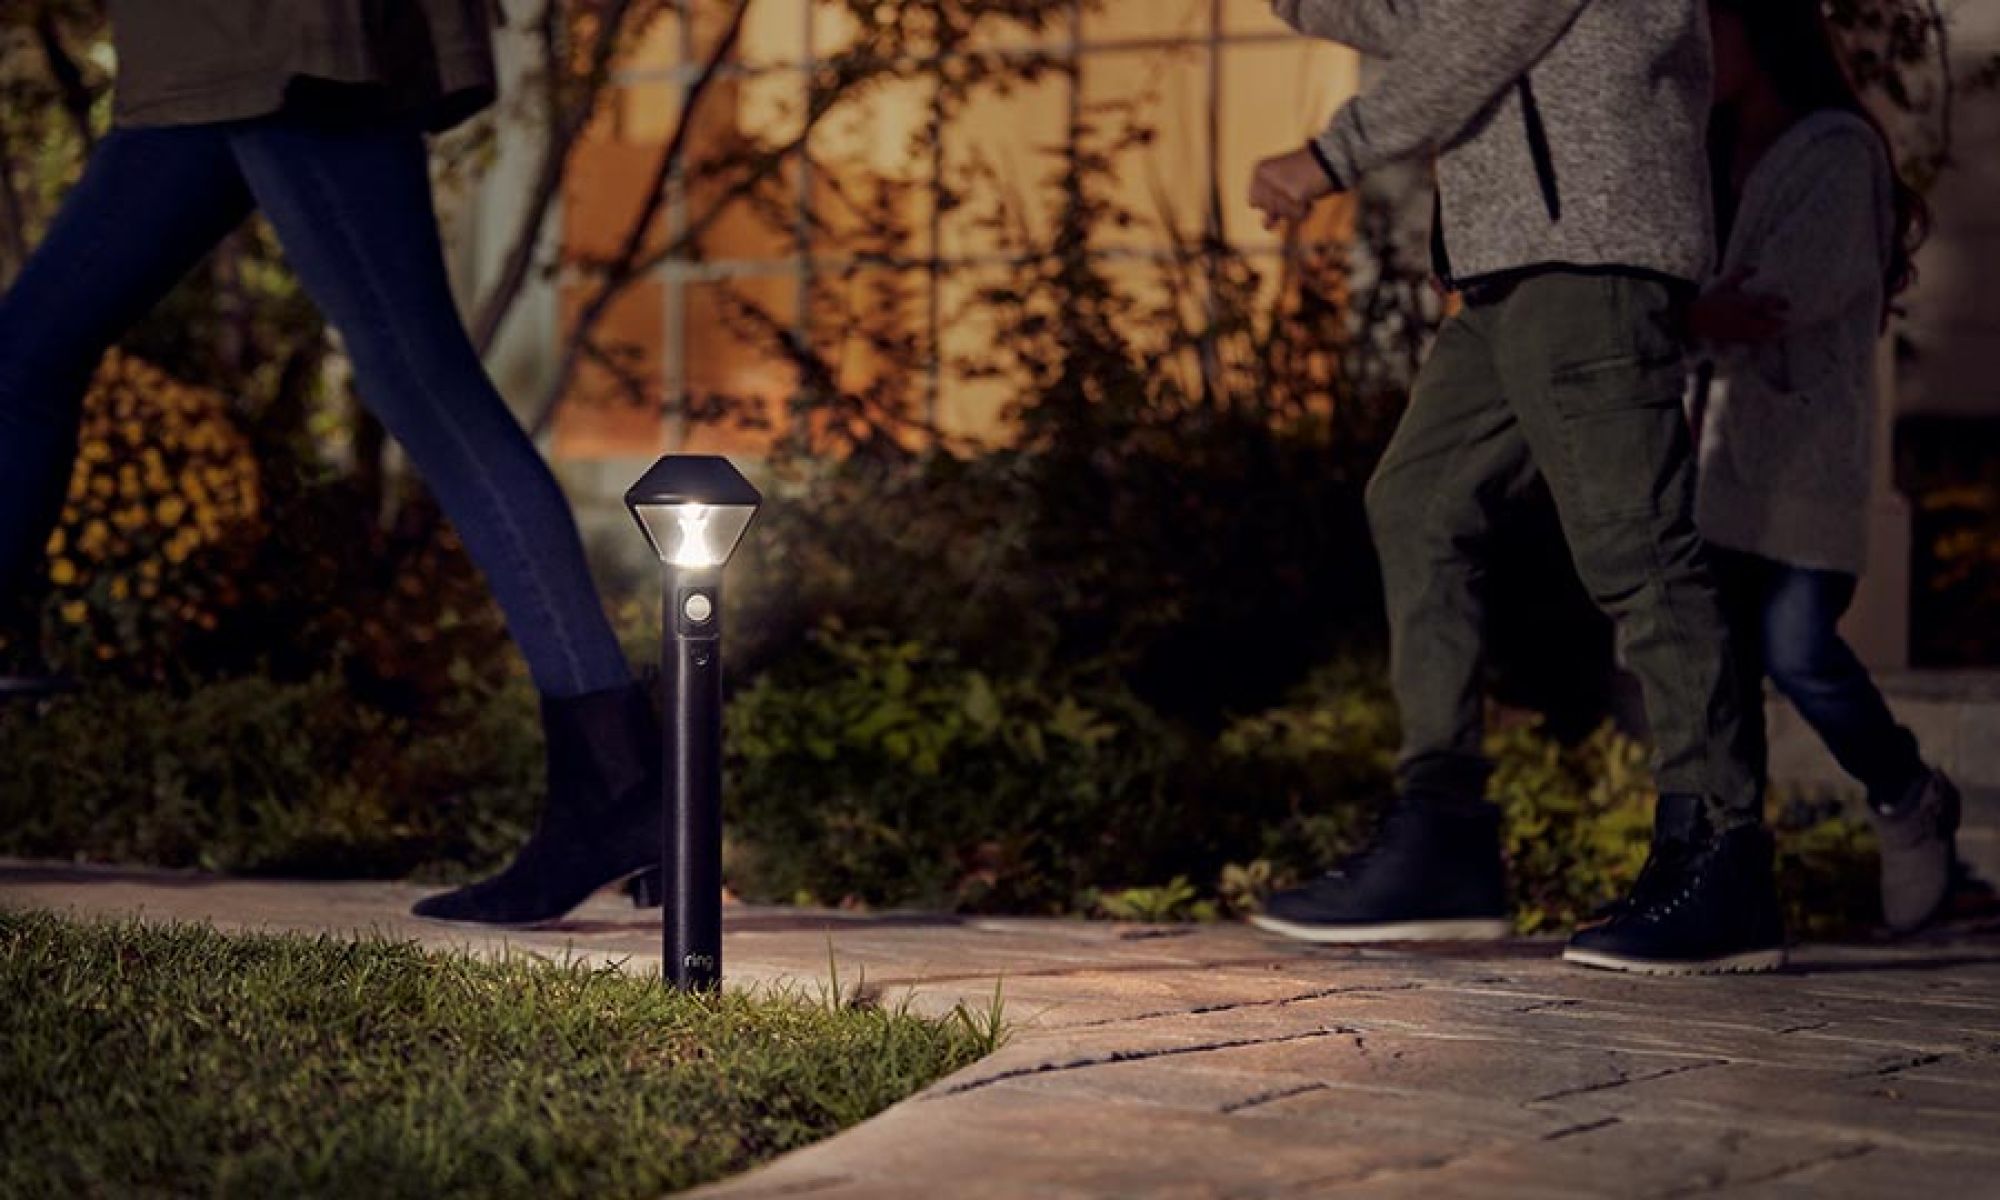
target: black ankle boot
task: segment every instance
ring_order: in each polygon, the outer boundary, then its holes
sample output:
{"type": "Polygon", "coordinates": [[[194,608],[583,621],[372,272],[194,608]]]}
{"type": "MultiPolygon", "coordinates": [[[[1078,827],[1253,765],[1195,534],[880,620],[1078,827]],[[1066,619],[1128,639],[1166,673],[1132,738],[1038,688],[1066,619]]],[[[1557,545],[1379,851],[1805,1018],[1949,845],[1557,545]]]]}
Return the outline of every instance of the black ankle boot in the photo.
{"type": "Polygon", "coordinates": [[[489,879],[420,901],[412,911],[423,918],[501,925],[529,925],[567,914],[600,887],[659,867],[662,840],[661,733],[646,690],[636,685],[565,699],[543,698],[542,713],[547,740],[548,796],[538,828],[510,865],[489,879]]]}
{"type": "Polygon", "coordinates": [[[1274,895],[1252,923],[1264,929],[1303,941],[1346,944],[1427,940],[1478,940],[1500,938],[1510,932],[1497,809],[1480,801],[1413,793],[1399,801],[1370,851],[1315,882],[1274,895]]]}
{"type": "Polygon", "coordinates": [[[1609,921],[1650,904],[1668,889],[1676,885],[1688,860],[1714,839],[1714,832],[1708,818],[1704,798],[1690,794],[1666,794],[1658,799],[1652,841],[1647,858],[1627,895],[1598,907],[1582,925],[1588,927],[1609,921]]]}
{"type": "Polygon", "coordinates": [[[1782,967],[1785,957],[1783,917],[1775,885],[1772,836],[1762,828],[1751,826],[1728,830],[1668,866],[1616,916],[1602,924],[1578,931],[1564,952],[1565,961],[1581,965],[1650,975],[1687,975],[1767,971],[1782,967]]]}

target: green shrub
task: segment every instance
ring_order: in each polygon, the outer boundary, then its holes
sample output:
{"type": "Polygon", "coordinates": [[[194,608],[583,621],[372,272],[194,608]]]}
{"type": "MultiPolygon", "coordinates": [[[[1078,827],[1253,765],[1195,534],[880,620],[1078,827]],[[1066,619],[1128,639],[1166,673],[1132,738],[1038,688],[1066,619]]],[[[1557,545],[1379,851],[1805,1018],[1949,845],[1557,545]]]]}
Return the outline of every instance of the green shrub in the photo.
{"type": "Polygon", "coordinates": [[[1148,923],[1168,923],[1215,920],[1221,911],[1216,901],[1203,899],[1202,892],[1185,876],[1177,876],[1163,886],[1128,888],[1110,892],[1086,891],[1082,908],[1091,915],[1115,920],[1148,923]]]}
{"type": "Polygon", "coordinates": [[[1777,865],[1781,899],[1785,906],[1788,932],[1795,937],[1828,938],[1845,936],[1871,928],[1881,920],[1878,891],[1879,853],[1872,829],[1867,824],[1844,815],[1851,809],[1837,793],[1781,795],[1774,798],[1775,824],[1778,836],[1777,865]]]}
{"type": "Polygon", "coordinates": [[[287,685],[253,677],[202,686],[185,696],[102,684],[37,716],[17,708],[0,713],[0,759],[9,765],[0,785],[0,853],[47,857],[77,857],[230,871],[375,876],[482,867],[499,859],[516,843],[538,807],[540,742],[531,693],[522,687],[468,696],[442,717],[418,726],[369,707],[335,676],[287,685]]]}
{"type": "Polygon", "coordinates": [[[1223,901],[1236,910],[1254,906],[1254,897],[1274,884],[1292,883],[1356,851],[1372,831],[1394,786],[1393,771],[1399,736],[1399,720],[1379,665],[1352,659],[1319,669],[1295,690],[1284,705],[1235,721],[1220,734],[1215,747],[1215,790],[1223,797],[1254,805],[1258,812],[1252,873],[1263,882],[1257,887],[1244,878],[1223,887],[1223,901]]]}
{"type": "MultiPolygon", "coordinates": [[[[1322,669],[1284,706],[1238,720],[1208,742],[1147,709],[1108,671],[989,673],[931,646],[829,627],[733,698],[728,710],[728,880],[755,900],[1032,913],[1078,912],[1131,920],[1184,920],[1252,910],[1270,890],[1297,882],[1365,844],[1390,795],[1398,723],[1378,670],[1355,664],[1322,669]]],[[[185,696],[102,685],[39,716],[0,710],[0,853],[144,862],[218,870],[316,875],[449,877],[483,869],[507,857],[539,810],[542,780],[535,696],[524,681],[486,690],[469,681],[441,712],[421,722],[383,712],[335,675],[291,685],[250,678],[204,686],[185,696]]],[[[1607,729],[1567,748],[1534,725],[1512,724],[1489,738],[1517,924],[1524,933],[1565,929],[1629,887],[1647,853],[1654,804],[1642,746],[1607,729]]],[[[1837,799],[1794,797],[1777,804],[1781,881],[1795,932],[1824,937],[1874,921],[1874,862],[1866,828],[1840,817],[1837,799]]]]}
{"type": "Polygon", "coordinates": [[[1487,742],[1495,767],[1488,793],[1503,813],[1503,841],[1518,930],[1529,933],[1569,927],[1618,895],[1636,878],[1650,844],[1654,798],[1643,746],[1605,727],[1575,747],[1565,748],[1533,725],[1524,724],[1496,733],[1487,742]]]}
{"type": "Polygon", "coordinates": [[[815,634],[808,648],[740,693],[728,711],[732,885],[759,899],[1041,912],[1068,910],[1088,887],[1174,876],[1176,863],[1195,850],[1184,773],[1190,760],[1186,741],[1112,682],[1086,677],[994,677],[929,646],[830,628],[815,634]]]}

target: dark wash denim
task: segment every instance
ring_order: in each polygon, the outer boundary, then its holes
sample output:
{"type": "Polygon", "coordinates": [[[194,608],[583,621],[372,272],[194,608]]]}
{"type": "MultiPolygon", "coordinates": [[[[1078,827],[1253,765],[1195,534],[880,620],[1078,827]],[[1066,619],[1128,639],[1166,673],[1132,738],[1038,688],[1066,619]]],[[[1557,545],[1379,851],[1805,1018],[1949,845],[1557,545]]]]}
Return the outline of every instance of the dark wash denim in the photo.
{"type": "Polygon", "coordinates": [[[1745,687],[1746,747],[1760,775],[1768,765],[1768,747],[1763,719],[1762,686],[1767,676],[1823,741],[1844,771],[1863,785],[1876,807],[1895,807],[1926,772],[1915,735],[1897,723],[1867,670],[1839,633],[1838,624],[1853,600],[1858,580],[1852,574],[1792,566],[1752,554],[1715,547],[1712,553],[1735,640],[1739,678],[1745,687]]]}
{"type": "Polygon", "coordinates": [[[1615,619],[1626,660],[1641,683],[1655,744],[1654,770],[1661,792],[1701,796],[1721,829],[1761,821],[1761,786],[1741,746],[1740,699],[1722,605],[1693,516],[1694,460],[1681,406],[1683,372],[1672,287],[1656,279],[1624,274],[1549,271],[1483,292],[1447,323],[1421,372],[1408,410],[1368,487],[1368,515],[1383,567],[1391,636],[1391,673],[1405,732],[1398,777],[1404,789],[1476,797],[1488,770],[1482,755],[1483,584],[1494,530],[1505,510],[1539,476],[1548,481],[1577,571],[1596,604],[1615,619]]]}
{"type": "Polygon", "coordinates": [[[255,209],[268,217],[303,285],[344,339],[362,398],[409,454],[487,577],[541,690],[565,697],[620,686],[632,676],[601,607],[568,504],[548,466],[488,379],[449,294],[422,136],[410,126],[331,127],[275,117],[238,123],[114,131],[99,145],[46,237],[0,304],[0,594],[22,591],[58,516],[77,445],[82,395],[104,350],[255,209]]]}

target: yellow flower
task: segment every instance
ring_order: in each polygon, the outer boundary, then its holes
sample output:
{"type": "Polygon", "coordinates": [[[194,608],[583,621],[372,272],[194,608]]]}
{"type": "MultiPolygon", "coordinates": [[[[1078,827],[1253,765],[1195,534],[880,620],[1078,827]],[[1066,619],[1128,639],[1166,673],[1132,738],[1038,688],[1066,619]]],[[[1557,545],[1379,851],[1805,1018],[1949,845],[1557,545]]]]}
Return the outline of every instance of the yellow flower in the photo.
{"type": "Polygon", "coordinates": [[[179,497],[169,496],[159,502],[155,509],[155,518],[163,526],[171,526],[179,522],[186,513],[188,504],[179,497]]]}
{"type": "Polygon", "coordinates": [[[76,582],[78,574],[74,564],[66,558],[57,558],[50,564],[49,573],[49,578],[51,582],[59,586],[68,586],[76,582]]]}
{"type": "Polygon", "coordinates": [[[61,606],[59,611],[62,620],[69,624],[78,625],[85,623],[89,616],[87,605],[81,601],[72,601],[61,606]]]}

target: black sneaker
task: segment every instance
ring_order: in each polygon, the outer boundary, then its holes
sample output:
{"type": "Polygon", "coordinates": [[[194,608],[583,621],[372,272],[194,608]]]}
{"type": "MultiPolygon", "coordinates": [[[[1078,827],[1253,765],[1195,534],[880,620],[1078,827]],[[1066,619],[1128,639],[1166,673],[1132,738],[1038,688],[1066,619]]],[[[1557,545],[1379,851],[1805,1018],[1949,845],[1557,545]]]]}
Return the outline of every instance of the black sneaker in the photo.
{"type": "Polygon", "coordinates": [[[1591,967],[1653,975],[1690,975],[1771,971],[1785,962],[1783,919],[1775,887],[1772,839],[1767,831],[1753,826],[1730,830],[1681,862],[1673,878],[1662,878],[1652,894],[1605,923],[1577,932],[1564,952],[1564,961],[1591,967]]]}
{"type": "Polygon", "coordinates": [[[1501,860],[1498,811],[1483,803],[1453,802],[1414,794],[1403,799],[1391,813],[1373,849],[1313,883],[1276,894],[1250,922],[1260,928],[1300,940],[1321,943],[1360,943],[1435,940],[1485,940],[1503,937],[1511,931],[1501,860]]]}

